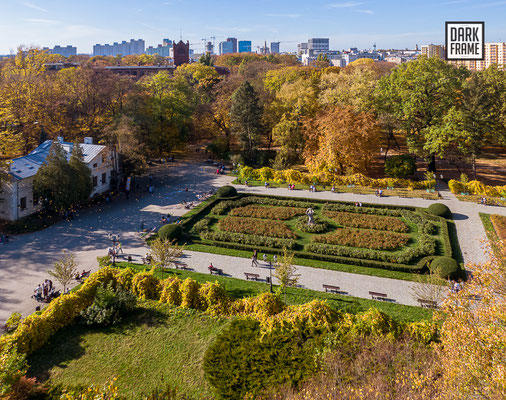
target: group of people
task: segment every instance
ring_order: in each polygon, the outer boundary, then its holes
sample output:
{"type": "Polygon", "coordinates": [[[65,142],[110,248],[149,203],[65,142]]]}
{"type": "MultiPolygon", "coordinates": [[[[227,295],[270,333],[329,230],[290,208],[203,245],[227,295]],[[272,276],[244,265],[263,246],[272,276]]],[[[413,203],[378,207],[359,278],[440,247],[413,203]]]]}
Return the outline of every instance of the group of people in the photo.
{"type": "Polygon", "coordinates": [[[295,190],[295,184],[288,184],[288,189],[291,190],[295,190]]]}
{"type": "Polygon", "coordinates": [[[216,171],[216,174],[223,174],[225,171],[225,166],[223,163],[219,165],[216,171]]]}
{"type": "Polygon", "coordinates": [[[37,300],[35,301],[44,301],[48,302],[54,298],[59,296],[59,291],[55,291],[55,289],[51,280],[46,279],[43,283],[38,285],[34,290],[34,295],[31,296],[37,300]]]}
{"type": "Polygon", "coordinates": [[[123,254],[123,250],[121,242],[118,242],[116,246],[108,248],[108,255],[112,257],[114,256],[115,257],[119,256],[119,253],[123,254]]]}
{"type": "MultiPolygon", "coordinates": [[[[252,260],[252,267],[257,267],[259,266],[258,259],[258,251],[256,250],[253,251],[252,260]]],[[[268,262],[268,258],[267,254],[264,253],[262,258],[265,264],[269,263],[269,265],[272,263],[268,262]]],[[[272,261],[275,264],[277,261],[277,255],[274,255],[272,261]]]]}
{"type": "Polygon", "coordinates": [[[487,198],[483,196],[481,198],[480,196],[479,203],[480,204],[487,205],[487,198]]]}
{"type": "Polygon", "coordinates": [[[378,197],[382,197],[383,195],[383,190],[381,189],[377,189],[375,193],[376,196],[378,197]]]}
{"type": "Polygon", "coordinates": [[[362,203],[360,202],[355,202],[355,207],[362,207],[362,203]]]}
{"type": "Polygon", "coordinates": [[[317,185],[313,184],[309,186],[309,191],[312,192],[316,192],[316,186],[317,185]]]}

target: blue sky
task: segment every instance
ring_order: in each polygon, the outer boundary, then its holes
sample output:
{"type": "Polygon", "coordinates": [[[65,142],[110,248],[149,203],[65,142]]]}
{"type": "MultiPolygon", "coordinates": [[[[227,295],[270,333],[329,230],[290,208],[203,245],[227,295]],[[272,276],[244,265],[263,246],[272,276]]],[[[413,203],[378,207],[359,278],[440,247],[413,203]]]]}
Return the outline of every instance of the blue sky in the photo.
{"type": "Polygon", "coordinates": [[[376,41],[378,48],[414,48],[415,44],[444,43],[444,21],[449,20],[485,20],[486,42],[506,41],[506,30],[504,22],[506,15],[506,1],[496,0],[444,0],[438,1],[362,0],[290,0],[155,0],[134,1],[130,0],[0,0],[0,54],[8,54],[20,44],[46,46],[73,44],[77,46],[80,53],[90,53],[94,43],[108,43],[136,38],[144,38],[147,46],[160,44],[163,38],[178,39],[181,31],[183,39],[195,44],[193,48],[197,51],[201,50],[202,38],[216,37],[216,43],[230,36],[253,41],[253,49],[265,41],[281,41],[281,51],[294,51],[298,42],[305,41],[310,37],[329,37],[331,48],[339,50],[351,47],[368,48],[376,41]]]}

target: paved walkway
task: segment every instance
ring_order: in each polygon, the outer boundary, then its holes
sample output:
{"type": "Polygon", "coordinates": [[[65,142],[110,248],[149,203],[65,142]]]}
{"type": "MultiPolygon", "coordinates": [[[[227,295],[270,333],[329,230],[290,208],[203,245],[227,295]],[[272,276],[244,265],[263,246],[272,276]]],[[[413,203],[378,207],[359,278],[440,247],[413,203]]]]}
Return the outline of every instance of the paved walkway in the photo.
{"type": "MultiPolygon", "coordinates": [[[[152,194],[141,192],[132,194],[130,200],[122,198],[100,207],[81,211],[72,222],[63,221],[42,231],[18,236],[5,245],[0,245],[0,325],[2,325],[11,313],[17,311],[25,315],[33,312],[37,303],[30,298],[36,285],[48,278],[47,271],[60,256],[63,249],[75,254],[80,268],[95,271],[97,267],[96,256],[105,255],[110,243],[106,235],[110,233],[120,233],[123,247],[126,253],[143,250],[138,256],[146,254],[145,244],[137,232],[142,220],[147,228],[160,227],[160,214],[169,213],[174,216],[181,216],[187,211],[179,204],[183,200],[194,200],[196,195],[231,182],[234,178],[213,174],[214,168],[192,163],[176,163],[163,166],[155,177],[156,191],[152,194]]],[[[411,304],[412,299],[409,294],[409,282],[304,267],[300,267],[300,283],[310,289],[321,290],[323,282],[336,285],[355,296],[370,298],[367,291],[383,288],[383,292],[400,303],[411,304]]],[[[454,214],[460,242],[466,262],[482,262],[486,260],[480,241],[485,239],[485,233],[478,215],[478,211],[506,215],[506,209],[469,203],[460,202],[451,195],[442,202],[448,205],[454,214]]],[[[237,186],[239,190],[254,193],[268,193],[274,195],[406,205],[413,205],[427,207],[432,201],[418,199],[382,198],[368,195],[336,194],[328,192],[288,191],[287,189],[237,186]]],[[[221,256],[202,253],[188,253],[188,264],[196,269],[203,267],[203,272],[207,272],[208,263],[213,262],[216,266],[224,269],[233,276],[244,279],[244,270],[249,267],[249,261],[241,258],[225,259],[221,256]]]]}

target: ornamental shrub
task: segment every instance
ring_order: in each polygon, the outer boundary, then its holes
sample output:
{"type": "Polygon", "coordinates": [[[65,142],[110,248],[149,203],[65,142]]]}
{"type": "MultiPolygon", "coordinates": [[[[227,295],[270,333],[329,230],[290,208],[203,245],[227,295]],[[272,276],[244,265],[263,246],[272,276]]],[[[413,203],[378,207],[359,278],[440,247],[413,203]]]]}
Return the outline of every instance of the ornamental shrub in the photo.
{"type": "Polygon", "coordinates": [[[433,215],[442,217],[447,218],[451,218],[452,214],[450,210],[446,205],[439,203],[433,203],[435,204],[431,204],[428,208],[428,212],[433,215]]]}
{"type": "Polygon", "coordinates": [[[176,306],[180,306],[182,301],[181,290],[181,285],[182,281],[177,277],[173,278],[171,277],[162,281],[162,289],[160,298],[160,302],[165,303],[176,306]]]}
{"type": "Polygon", "coordinates": [[[160,296],[160,291],[161,289],[159,280],[154,276],[153,271],[145,271],[135,275],[132,281],[132,292],[141,299],[145,299],[158,300],[160,296]]]}
{"type": "Polygon", "coordinates": [[[390,177],[395,178],[408,178],[414,175],[416,171],[416,162],[415,158],[409,155],[396,155],[388,158],[385,162],[385,174],[390,177]]]}
{"type": "Polygon", "coordinates": [[[97,325],[104,326],[116,324],[121,321],[122,316],[135,308],[137,299],[135,295],[119,286],[114,288],[112,281],[108,285],[99,287],[97,290],[93,304],[80,313],[86,325],[97,325]]]}
{"type": "Polygon", "coordinates": [[[452,193],[457,194],[465,193],[467,191],[467,187],[465,183],[460,182],[457,180],[451,179],[448,183],[449,188],[452,193]]]}
{"type": "Polygon", "coordinates": [[[167,224],[163,226],[158,230],[158,236],[162,239],[167,239],[171,241],[175,240],[179,241],[181,239],[182,233],[182,229],[180,225],[178,224],[167,224]]]}
{"type": "Polygon", "coordinates": [[[217,196],[220,198],[226,198],[233,197],[237,196],[237,191],[234,187],[230,186],[227,185],[227,186],[220,187],[217,192],[217,196]]]}
{"type": "Polygon", "coordinates": [[[302,216],[297,219],[296,228],[304,232],[309,233],[320,233],[325,232],[328,228],[328,223],[324,220],[318,216],[313,217],[314,221],[314,225],[308,225],[308,216],[302,216]]]}
{"type": "Polygon", "coordinates": [[[456,260],[452,258],[444,256],[440,256],[435,258],[430,264],[429,269],[433,272],[438,274],[441,278],[446,279],[451,278],[449,279],[454,279],[458,277],[460,271],[460,267],[456,260]]]}
{"type": "Polygon", "coordinates": [[[227,315],[230,299],[227,293],[223,287],[218,282],[210,283],[212,282],[207,282],[200,287],[199,292],[200,300],[202,308],[208,313],[214,316],[223,315],[227,315]]]}
{"type": "Polygon", "coordinates": [[[201,309],[201,300],[199,295],[199,291],[200,287],[199,283],[194,280],[190,278],[186,278],[182,283],[180,287],[181,295],[181,307],[186,308],[201,309]]]}
{"type": "Polygon", "coordinates": [[[262,167],[264,168],[260,168],[257,173],[258,179],[262,181],[271,181],[274,177],[274,171],[272,168],[266,167],[262,167]]]}
{"type": "Polygon", "coordinates": [[[117,282],[120,286],[124,288],[124,289],[131,290],[132,285],[132,281],[137,272],[133,269],[133,268],[129,267],[128,268],[122,269],[118,275],[116,277],[117,282]]]}

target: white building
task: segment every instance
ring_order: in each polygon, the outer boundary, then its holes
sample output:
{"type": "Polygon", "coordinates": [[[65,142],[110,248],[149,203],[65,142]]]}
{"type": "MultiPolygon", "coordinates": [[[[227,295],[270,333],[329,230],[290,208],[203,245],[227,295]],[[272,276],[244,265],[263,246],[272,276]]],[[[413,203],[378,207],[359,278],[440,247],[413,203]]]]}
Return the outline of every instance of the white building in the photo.
{"type": "MultiPolygon", "coordinates": [[[[9,220],[16,220],[32,214],[40,210],[41,206],[33,194],[33,183],[34,177],[40,167],[44,164],[52,146],[52,140],[47,140],[26,156],[13,159],[10,165],[9,178],[0,191],[0,219],[9,220]]],[[[83,151],[84,162],[91,171],[93,188],[90,198],[111,189],[111,175],[114,175],[116,158],[105,146],[92,144],[92,138],[85,138],[84,143],[79,145],[83,151]]],[[[69,160],[74,144],[65,142],[62,138],[58,138],[69,160]]]]}

